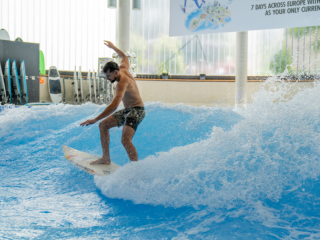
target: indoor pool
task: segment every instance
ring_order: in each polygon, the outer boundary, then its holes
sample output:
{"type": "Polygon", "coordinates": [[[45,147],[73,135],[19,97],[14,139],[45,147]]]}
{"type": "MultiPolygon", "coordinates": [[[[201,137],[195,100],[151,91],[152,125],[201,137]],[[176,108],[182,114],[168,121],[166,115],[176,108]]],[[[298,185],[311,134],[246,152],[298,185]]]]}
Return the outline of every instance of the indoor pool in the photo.
{"type": "Polygon", "coordinates": [[[193,107],[183,105],[167,106],[161,103],[147,102],[146,107],[147,115],[139,127],[133,141],[139,153],[139,161],[131,164],[121,143],[121,127],[110,130],[111,139],[110,150],[111,160],[123,167],[110,176],[95,177],[78,169],[66,160],[62,151],[62,144],[96,155],[102,154],[100,142],[98,124],[80,128],[80,123],[99,114],[106,107],[88,103],[81,105],[56,105],[33,107],[2,108],[0,118],[0,239],[302,239],[320,239],[320,93],[320,87],[316,81],[313,88],[303,89],[292,98],[287,97],[292,86],[269,79],[255,96],[255,100],[245,109],[193,107]]]}

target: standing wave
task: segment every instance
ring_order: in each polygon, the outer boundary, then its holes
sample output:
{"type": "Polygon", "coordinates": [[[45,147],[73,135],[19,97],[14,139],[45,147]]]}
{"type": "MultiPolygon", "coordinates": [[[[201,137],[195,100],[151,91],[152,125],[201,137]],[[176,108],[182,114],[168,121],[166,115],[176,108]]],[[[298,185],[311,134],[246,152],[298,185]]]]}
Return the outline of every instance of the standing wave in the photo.
{"type": "Polygon", "coordinates": [[[140,204],[162,205],[168,207],[176,207],[191,206],[195,208],[206,206],[213,208],[231,208],[241,204],[255,204],[260,201],[279,201],[283,194],[300,188],[307,179],[318,179],[320,171],[319,145],[320,135],[320,105],[315,103],[320,103],[320,85],[316,82],[313,88],[299,89],[299,83],[290,83],[280,82],[270,77],[255,96],[255,101],[246,109],[234,110],[244,118],[229,129],[214,126],[206,139],[182,146],[172,148],[168,151],[149,156],[140,161],[127,164],[110,176],[102,177],[95,177],[96,184],[107,197],[131,200],[135,203],[140,204]],[[292,89],[298,89],[298,93],[292,97],[292,89]]]}

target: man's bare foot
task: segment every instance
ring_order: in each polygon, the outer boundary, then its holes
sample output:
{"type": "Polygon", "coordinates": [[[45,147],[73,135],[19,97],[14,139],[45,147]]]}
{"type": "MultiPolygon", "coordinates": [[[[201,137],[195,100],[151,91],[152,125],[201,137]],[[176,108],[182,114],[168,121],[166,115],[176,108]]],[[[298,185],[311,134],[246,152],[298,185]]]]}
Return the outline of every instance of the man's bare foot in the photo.
{"type": "Polygon", "coordinates": [[[98,160],[94,161],[91,162],[90,165],[105,164],[109,165],[111,163],[110,159],[106,159],[100,158],[98,160]]]}

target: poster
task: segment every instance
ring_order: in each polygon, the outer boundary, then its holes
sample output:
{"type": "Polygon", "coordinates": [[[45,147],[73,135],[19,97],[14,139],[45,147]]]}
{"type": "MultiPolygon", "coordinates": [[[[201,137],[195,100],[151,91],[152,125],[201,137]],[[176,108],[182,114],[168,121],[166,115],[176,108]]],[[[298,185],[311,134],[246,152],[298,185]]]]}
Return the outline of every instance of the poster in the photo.
{"type": "Polygon", "coordinates": [[[177,36],[227,32],[233,32],[268,29],[286,28],[312,26],[316,26],[320,25],[320,0],[300,0],[288,1],[256,0],[170,0],[170,36],[177,36]]]}

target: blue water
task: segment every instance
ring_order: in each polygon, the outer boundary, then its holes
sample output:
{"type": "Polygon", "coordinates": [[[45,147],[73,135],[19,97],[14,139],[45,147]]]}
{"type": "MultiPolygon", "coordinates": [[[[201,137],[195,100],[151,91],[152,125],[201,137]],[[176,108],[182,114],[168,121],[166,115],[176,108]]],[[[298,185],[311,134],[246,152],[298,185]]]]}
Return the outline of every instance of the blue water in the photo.
{"type": "Polygon", "coordinates": [[[89,104],[78,106],[58,105],[4,109],[0,112],[0,239],[320,239],[320,181],[320,147],[320,87],[317,82],[311,89],[301,89],[292,99],[287,93],[291,91],[292,85],[277,82],[269,79],[247,109],[215,108],[197,108],[181,105],[167,107],[160,103],[146,103],[147,115],[133,138],[141,160],[131,164],[120,142],[122,128],[111,129],[111,160],[124,167],[107,177],[94,177],[76,168],[65,159],[62,152],[62,144],[97,155],[101,155],[98,125],[79,127],[80,123],[99,114],[106,107],[89,104]]]}

